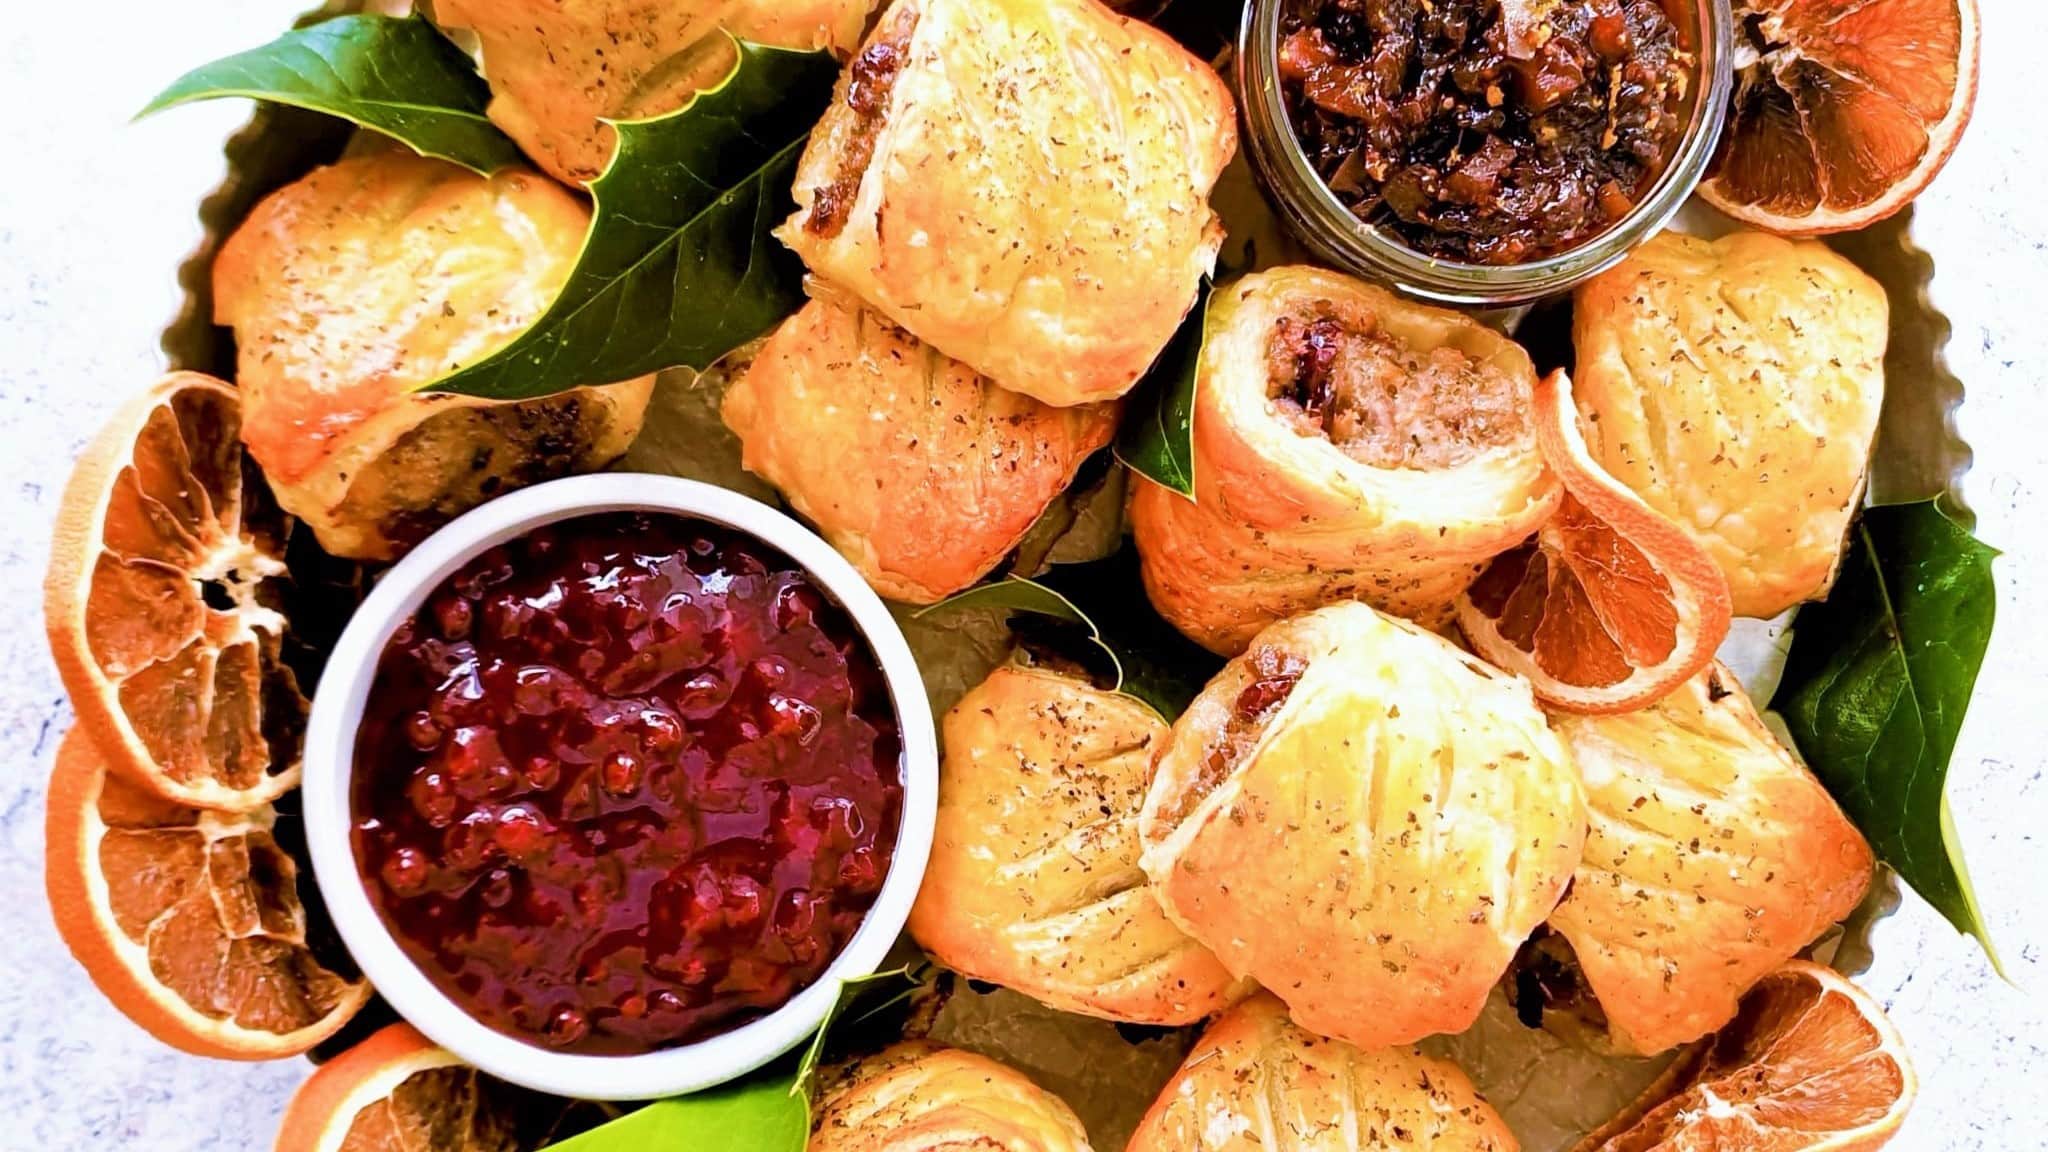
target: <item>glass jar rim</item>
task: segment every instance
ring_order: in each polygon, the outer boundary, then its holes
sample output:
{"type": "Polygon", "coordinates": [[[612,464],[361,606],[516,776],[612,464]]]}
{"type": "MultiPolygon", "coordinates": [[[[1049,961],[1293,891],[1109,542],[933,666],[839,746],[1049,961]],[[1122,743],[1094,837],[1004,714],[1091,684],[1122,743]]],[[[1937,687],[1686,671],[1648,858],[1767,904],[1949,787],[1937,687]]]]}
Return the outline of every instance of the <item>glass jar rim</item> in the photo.
{"type": "Polygon", "coordinates": [[[1679,0],[1695,14],[1696,89],[1686,130],[1652,189],[1615,225],[1566,252],[1521,264],[1489,265],[1448,260],[1424,254],[1360,219],[1338,199],[1311,164],[1295,133],[1278,76],[1279,22],[1284,0],[1252,0],[1245,8],[1236,48],[1236,80],[1245,115],[1247,151],[1254,170],[1280,214],[1313,252],[1348,271],[1385,281],[1406,294],[1444,304],[1491,307],[1525,304],[1569,289],[1620,261],[1629,251],[1664,227],[1690,197],[1714,157],[1731,98],[1734,22],[1729,0],[1679,0]]]}

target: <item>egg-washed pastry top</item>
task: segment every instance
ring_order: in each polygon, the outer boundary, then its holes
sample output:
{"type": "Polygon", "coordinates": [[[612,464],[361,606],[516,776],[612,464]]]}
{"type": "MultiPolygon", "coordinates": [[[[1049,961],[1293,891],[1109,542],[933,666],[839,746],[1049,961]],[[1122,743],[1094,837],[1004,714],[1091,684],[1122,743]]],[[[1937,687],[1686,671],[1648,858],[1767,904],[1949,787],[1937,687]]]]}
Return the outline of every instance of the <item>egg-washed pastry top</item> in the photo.
{"type": "Polygon", "coordinates": [[[819,1093],[806,1152],[1033,1152],[1091,1152],[1087,1135],[1079,1120],[1065,1103],[1008,1066],[974,1053],[913,1040],[828,1072],[819,1093]]]}
{"type": "Polygon", "coordinates": [[[1269,994],[1260,994],[1216,1018],[1158,1097],[1127,1146],[1126,1152],[1512,1152],[1519,1146],[1499,1115],[1483,1100],[1461,1068],[1408,1047],[1361,1048],[1308,1032],[1289,1021],[1285,1007],[1269,994]]]}
{"type": "Polygon", "coordinates": [[[509,169],[487,178],[445,162],[393,149],[355,156],[314,171],[263,199],[224,244],[213,266],[215,321],[235,332],[244,440],[285,509],[309,523],[330,554],[388,561],[459,512],[514,487],[609,463],[623,453],[640,428],[653,377],[511,403],[415,390],[506,345],[546,311],[575,264],[589,220],[588,208],[566,189],[527,169],[509,169]]]}
{"type": "Polygon", "coordinates": [[[1524,541],[1554,509],[1560,488],[1538,453],[1529,412],[1536,374],[1527,353],[1500,333],[1456,312],[1410,302],[1365,281],[1309,266],[1263,270],[1218,288],[1211,297],[1196,384],[1193,441],[1194,501],[1147,481],[1134,487],[1130,516],[1150,599],[1163,616],[1202,645],[1228,655],[1268,624],[1335,599],[1358,598],[1396,615],[1439,623],[1485,560],[1524,541]]]}
{"type": "Polygon", "coordinates": [[[1523,941],[1551,913],[1580,857],[1586,822],[1581,786],[1567,752],[1548,727],[1525,680],[1495,671],[1437,636],[1358,603],[1346,601],[1266,629],[1213,679],[1175,724],[1140,815],[1141,862],[1169,916],[1233,971],[1275,992],[1305,1029],[1370,1048],[1468,1028],[1523,941]]]}
{"type": "Polygon", "coordinates": [[[481,43],[484,70],[494,95],[487,113],[533,161],[559,180],[574,185],[592,180],[604,171],[614,150],[614,132],[599,121],[641,119],[676,111],[702,89],[720,82],[737,60],[728,35],[778,47],[849,52],[858,41],[875,0],[436,0],[433,13],[444,27],[469,30],[481,43]]]}
{"type": "Polygon", "coordinates": [[[1184,1026],[1222,1008],[1240,989],[1216,958],[1167,919],[1139,865],[1138,816],[1154,758],[1167,742],[1168,725],[1138,700],[1047,668],[1002,666],[953,706],[943,721],[939,809],[930,861],[908,924],[913,937],[940,963],[967,976],[1001,984],[1061,1010],[1140,1024],[1184,1026]]]}
{"type": "Polygon", "coordinates": [[[1889,309],[1884,289],[1852,263],[1821,244],[1742,231],[1712,242],[1667,231],[1577,291],[1574,314],[1575,394],[1589,448],[1603,467],[1658,511],[1691,530],[1727,575],[1736,615],[1766,618],[1826,593],[1838,567],[1850,518],[1860,505],[1882,404],[1889,309]]]}
{"type": "Polygon", "coordinates": [[[1717,664],[1649,708],[1616,716],[1556,715],[1551,723],[1570,748],[1586,785],[1591,829],[1569,893],[1548,921],[1570,944],[1616,1048],[1649,1055],[1698,1038],[1729,1023],[1747,989],[1856,909],[1874,868],[1871,849],[1823,787],[1767,729],[1737,680],[1717,664]]]}
{"type": "Polygon", "coordinates": [[[722,399],[722,420],[741,438],[744,467],[770,481],[885,598],[929,604],[972,585],[1009,555],[1090,455],[1107,444],[1115,432],[1117,411],[1112,403],[1058,409],[1003,388],[909,335],[890,320],[832,294],[810,302],[776,329],[722,399]]]}
{"type": "Polygon", "coordinates": [[[794,188],[799,211],[778,233],[815,273],[854,293],[921,339],[1012,389],[1059,406],[1116,398],[1131,388],[1175,332],[1212,265],[1224,233],[1206,197],[1236,147],[1234,104],[1219,74],[1154,27],[1113,13],[1094,0],[895,0],[855,57],[802,159],[794,188]]]}

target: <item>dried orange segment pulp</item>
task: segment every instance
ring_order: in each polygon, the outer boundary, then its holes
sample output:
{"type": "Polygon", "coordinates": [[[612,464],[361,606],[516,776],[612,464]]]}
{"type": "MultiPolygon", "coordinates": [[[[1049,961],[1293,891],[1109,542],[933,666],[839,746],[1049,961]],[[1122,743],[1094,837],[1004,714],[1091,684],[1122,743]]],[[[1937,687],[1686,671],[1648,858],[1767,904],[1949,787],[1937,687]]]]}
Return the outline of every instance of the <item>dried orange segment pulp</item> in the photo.
{"type": "Polygon", "coordinates": [[[1901,1037],[1874,1001],[1831,968],[1795,960],[1766,977],[1744,997],[1736,1019],[1715,1036],[1683,1054],[1636,1105],[1587,1138],[1576,1152],[1861,1152],[1882,1147],[1898,1129],[1918,1089],[1901,1037]]]}
{"type": "Polygon", "coordinates": [[[1557,511],[1533,539],[1491,561],[1458,603],[1458,622],[1475,651],[1494,664],[1527,677],[1546,704],[1565,710],[1596,713],[1629,711],[1665,695],[1703,669],[1726,634],[1733,614],[1727,581],[1713,560],[1687,532],[1655,511],[1593,462],[1580,432],[1568,377],[1559,371],[1539,382],[1534,398],[1539,449],[1566,491],[1557,511]]]}
{"type": "Polygon", "coordinates": [[[118,772],[173,801],[236,811],[264,804],[295,785],[306,699],[281,656],[284,627],[275,584],[284,577],[285,521],[239,443],[240,406],[233,388],[202,374],[172,374],[121,409],[82,456],[64,493],[45,588],[46,627],[55,659],[81,722],[118,772]]]}
{"type": "Polygon", "coordinates": [[[404,1023],[389,1025],[321,1067],[296,1091],[281,1121],[276,1146],[279,1152],[412,1152],[418,1148],[452,1152],[518,1152],[515,1127],[503,1109],[487,1106],[481,1074],[404,1023]]]}
{"type": "Polygon", "coordinates": [[[1946,162],[1970,117],[1977,85],[1979,42],[1976,0],[1737,0],[1740,44],[1736,56],[1736,91],[1713,171],[1699,189],[1710,204],[1748,223],[1785,234],[1810,235],[1858,228],[1893,214],[1917,195],[1946,162]]]}
{"type": "Polygon", "coordinates": [[[100,989],[125,1014],[163,1042],[190,1053],[232,1059],[270,1059],[302,1053],[333,1034],[368,1000],[370,986],[324,967],[307,945],[305,912],[297,896],[297,866],[272,837],[274,814],[267,806],[236,814],[176,805],[111,774],[93,740],[75,728],[62,741],[50,787],[46,828],[46,886],[60,935],[100,989]]]}
{"type": "Polygon", "coordinates": [[[494,1079],[469,1066],[403,1022],[387,1026],[318,1069],[295,1093],[283,1116],[275,1145],[277,1152],[511,1152],[547,1146],[609,1116],[604,1107],[536,1094],[494,1079]]]}

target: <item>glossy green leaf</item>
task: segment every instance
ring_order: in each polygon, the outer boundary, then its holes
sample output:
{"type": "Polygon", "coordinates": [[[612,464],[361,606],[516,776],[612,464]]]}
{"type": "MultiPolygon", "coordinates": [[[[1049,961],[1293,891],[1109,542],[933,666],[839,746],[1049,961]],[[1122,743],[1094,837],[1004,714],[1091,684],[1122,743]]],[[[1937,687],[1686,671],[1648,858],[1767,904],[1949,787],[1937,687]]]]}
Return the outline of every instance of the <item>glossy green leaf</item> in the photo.
{"type": "Polygon", "coordinates": [[[1939,501],[1869,508],[1854,529],[1838,582],[1825,602],[1804,607],[1795,618],[1787,668],[1771,706],[1783,716],[1801,754],[1884,860],[1957,928],[1976,937],[1998,963],[1969,879],[1944,792],[1952,754],[1989,641],[1995,613],[1994,550],[1976,540],[1939,501]]]}
{"type": "Polygon", "coordinates": [[[656,1102],[551,1147],[559,1152],[650,1152],[667,1149],[748,1149],[757,1152],[801,1152],[807,1142],[810,1116],[807,1097],[793,1091],[789,1072],[751,1075],[741,1081],[702,1092],[656,1102]]]}
{"type": "Polygon", "coordinates": [[[1121,547],[1124,535],[1124,512],[1131,474],[1116,462],[1112,453],[1103,449],[1083,462],[1069,486],[1044,509],[1011,553],[1004,573],[1029,577],[1041,574],[1051,565],[1084,562],[1110,556],[1121,547]]]}
{"type": "Polygon", "coordinates": [[[828,106],[839,67],[828,53],[791,51],[740,42],[738,63],[725,80],[676,112],[655,118],[615,123],[619,145],[606,172],[591,184],[595,215],[578,262],[558,298],[535,324],[504,348],[429,385],[429,389],[502,399],[532,398],[587,384],[612,383],[678,365],[701,369],[775,325],[802,303],[802,265],[770,232],[795,210],[791,195],[795,167],[812,125],[828,106]]]}
{"type": "Polygon", "coordinates": [[[1117,458],[1134,471],[1191,499],[1195,492],[1192,437],[1197,374],[1205,341],[1205,322],[1212,284],[1204,279],[1196,301],[1181,326],[1132,393],[1126,409],[1128,413],[1114,445],[1117,458]]]}
{"type": "Polygon", "coordinates": [[[521,160],[517,147],[484,116],[490,93],[469,58],[422,19],[349,14],[291,31],[266,45],[219,60],[187,73],[154,99],[140,115],[187,103],[226,97],[245,97],[331,114],[396,139],[424,155],[448,160],[485,175],[521,160]]]}
{"type": "Polygon", "coordinates": [[[1055,566],[1037,578],[1010,577],[972,588],[916,613],[920,620],[959,610],[991,610],[1040,618],[1066,627],[1105,659],[1110,672],[1108,687],[1143,703],[1170,723],[1178,717],[1223,661],[1191,642],[1157,615],[1145,597],[1134,550],[1128,550],[1095,562],[1055,566]]]}
{"type": "MultiPolygon", "coordinates": [[[[763,333],[802,303],[802,265],[771,233],[795,208],[789,191],[808,132],[829,104],[839,68],[828,52],[798,52],[737,41],[737,62],[724,80],[672,114],[614,124],[618,145],[605,173],[592,183],[594,219],[563,290],[542,316],[508,345],[421,388],[501,399],[533,398],[587,385],[619,382],[671,367],[703,368],[763,333]]],[[[207,66],[179,81],[146,111],[219,95],[255,96],[334,114],[393,136],[416,149],[485,172],[518,160],[517,150],[482,116],[489,92],[464,56],[422,20],[351,15],[289,33],[269,46],[207,66]]]]}
{"type": "Polygon", "coordinates": [[[917,967],[898,967],[841,982],[840,993],[814,1033],[797,1066],[793,1090],[809,1091],[812,1079],[824,1060],[828,1044],[844,1040],[843,1032],[875,1017],[912,996],[920,987],[930,982],[937,970],[921,962],[917,967]]]}

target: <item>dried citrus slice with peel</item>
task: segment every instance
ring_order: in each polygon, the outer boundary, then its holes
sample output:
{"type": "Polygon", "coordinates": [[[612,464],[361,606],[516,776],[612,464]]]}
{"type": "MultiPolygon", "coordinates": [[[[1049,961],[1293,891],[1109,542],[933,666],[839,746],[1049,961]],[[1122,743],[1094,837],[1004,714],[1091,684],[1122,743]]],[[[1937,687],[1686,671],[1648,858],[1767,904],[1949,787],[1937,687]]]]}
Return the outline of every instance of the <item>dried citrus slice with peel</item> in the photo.
{"type": "Polygon", "coordinates": [[[63,496],[45,588],[46,625],[53,655],[83,726],[119,773],[173,801],[227,811],[266,804],[296,783],[306,699],[281,655],[285,620],[278,608],[286,523],[239,442],[240,406],[234,389],[203,374],[179,373],[167,377],[120,409],[80,459],[63,496]]]}
{"type": "Polygon", "coordinates": [[[1749,224],[1789,235],[1813,235],[1855,229],[1892,215],[1918,195],[1945,164],[1970,119],[1978,84],[1979,36],[1976,0],[1737,0],[1740,41],[1735,57],[1736,89],[1715,165],[1698,191],[1713,206],[1749,224]]]}
{"type": "Polygon", "coordinates": [[[381,1029],[320,1068],[296,1091],[282,1118],[275,1147],[278,1152],[513,1152],[542,1147],[604,1117],[599,1107],[531,1093],[484,1075],[402,1022],[381,1029]]]}
{"type": "Polygon", "coordinates": [[[481,1107],[482,1075],[405,1024],[387,1026],[318,1069],[295,1093],[282,1118],[275,1146],[280,1152],[403,1152],[426,1148],[442,1152],[518,1152],[512,1122],[499,1108],[481,1107]]]}
{"type": "Polygon", "coordinates": [[[93,740],[75,728],[62,741],[50,786],[46,830],[46,887],[60,935],[100,989],[129,1018],[162,1041],[187,1052],[227,1059],[272,1059],[303,1053],[340,1029],[371,995],[367,982],[343,977],[320,962],[307,945],[305,912],[296,893],[297,866],[272,837],[273,811],[266,806],[236,814],[176,805],[111,773],[93,740]]]}
{"type": "Polygon", "coordinates": [[[1635,1104],[1583,1141],[1574,1152],[1864,1152],[1882,1147],[1896,1131],[1914,1100],[1917,1084],[1900,1035],[1874,1001],[1833,969],[1795,960],[1767,976],[1744,997],[1737,1017],[1719,1033],[1684,1053],[1635,1104]]]}
{"type": "Polygon", "coordinates": [[[1641,708],[1684,683],[1710,663],[1731,622],[1731,597],[1725,577],[1711,557],[1682,527],[1664,517],[1594,463],[1579,428],[1569,378],[1557,371],[1538,383],[1533,399],[1539,449],[1566,491],[1557,511],[1533,539],[1491,561],[1458,602],[1458,621],[1472,648],[1491,663],[1527,677],[1547,705],[1580,713],[1615,713],[1641,708]]]}

